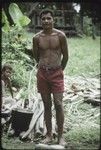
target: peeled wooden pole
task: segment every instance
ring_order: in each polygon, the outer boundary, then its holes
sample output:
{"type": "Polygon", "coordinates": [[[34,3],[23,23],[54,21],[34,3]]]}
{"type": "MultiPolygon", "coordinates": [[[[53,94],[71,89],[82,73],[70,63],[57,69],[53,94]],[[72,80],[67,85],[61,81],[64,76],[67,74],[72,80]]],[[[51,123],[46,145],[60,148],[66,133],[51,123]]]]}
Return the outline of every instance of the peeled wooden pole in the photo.
{"type": "Polygon", "coordinates": [[[44,150],[50,150],[54,149],[59,150],[65,150],[65,147],[61,145],[54,145],[42,144],[40,143],[35,145],[35,150],[43,149],[44,150]]]}
{"type": "Polygon", "coordinates": [[[40,115],[39,126],[40,130],[43,131],[44,129],[44,111],[41,116],[40,115]]]}
{"type": "Polygon", "coordinates": [[[40,130],[40,119],[42,115],[41,113],[41,115],[36,122],[35,127],[35,135],[39,135],[42,134],[40,130]]]}
{"type": "Polygon", "coordinates": [[[43,104],[41,108],[40,110],[40,112],[37,108],[33,115],[30,123],[29,128],[22,137],[22,139],[26,138],[32,130],[33,129],[35,124],[37,120],[43,112],[44,111],[43,104]]]}
{"type": "Polygon", "coordinates": [[[43,112],[38,119],[36,123],[35,132],[36,133],[41,133],[42,135],[44,128],[44,112],[43,112]]]}

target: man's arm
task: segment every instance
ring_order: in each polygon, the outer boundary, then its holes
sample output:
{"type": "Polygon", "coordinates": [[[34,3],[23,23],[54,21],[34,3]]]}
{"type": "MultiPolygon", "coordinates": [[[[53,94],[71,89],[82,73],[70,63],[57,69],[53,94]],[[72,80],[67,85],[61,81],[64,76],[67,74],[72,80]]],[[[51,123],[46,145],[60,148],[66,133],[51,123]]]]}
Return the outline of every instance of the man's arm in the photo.
{"type": "Polygon", "coordinates": [[[59,33],[60,43],[63,56],[61,63],[62,69],[64,70],[66,66],[68,59],[68,48],[66,35],[63,33],[61,33],[60,35],[59,33]]]}
{"type": "Polygon", "coordinates": [[[32,43],[33,45],[33,49],[32,50],[34,58],[38,64],[39,61],[39,57],[38,50],[38,38],[37,37],[33,37],[33,43],[32,43]]]}

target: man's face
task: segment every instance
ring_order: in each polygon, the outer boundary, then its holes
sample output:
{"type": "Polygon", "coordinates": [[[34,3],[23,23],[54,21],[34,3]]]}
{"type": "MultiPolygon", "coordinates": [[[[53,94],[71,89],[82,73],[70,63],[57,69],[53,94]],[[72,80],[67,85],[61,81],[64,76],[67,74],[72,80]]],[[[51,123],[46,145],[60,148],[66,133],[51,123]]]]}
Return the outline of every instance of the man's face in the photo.
{"type": "Polygon", "coordinates": [[[50,13],[46,13],[48,14],[43,14],[41,18],[42,27],[45,29],[49,29],[53,27],[53,18],[50,13]]]}

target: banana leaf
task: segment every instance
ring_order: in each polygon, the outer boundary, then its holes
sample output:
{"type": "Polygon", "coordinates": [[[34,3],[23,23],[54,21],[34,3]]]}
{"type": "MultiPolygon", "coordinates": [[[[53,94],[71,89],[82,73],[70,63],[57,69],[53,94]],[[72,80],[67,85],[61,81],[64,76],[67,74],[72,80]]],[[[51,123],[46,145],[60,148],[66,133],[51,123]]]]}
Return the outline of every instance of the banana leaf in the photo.
{"type": "Polygon", "coordinates": [[[30,22],[30,20],[27,16],[23,15],[23,14],[20,9],[16,3],[11,3],[9,7],[9,12],[11,17],[13,21],[18,27],[23,28],[23,26],[25,26],[29,24],[30,22]]]}
{"type": "Polygon", "coordinates": [[[26,16],[24,15],[20,18],[19,19],[20,24],[21,22],[21,26],[24,26],[29,24],[30,23],[30,19],[26,16]]]}

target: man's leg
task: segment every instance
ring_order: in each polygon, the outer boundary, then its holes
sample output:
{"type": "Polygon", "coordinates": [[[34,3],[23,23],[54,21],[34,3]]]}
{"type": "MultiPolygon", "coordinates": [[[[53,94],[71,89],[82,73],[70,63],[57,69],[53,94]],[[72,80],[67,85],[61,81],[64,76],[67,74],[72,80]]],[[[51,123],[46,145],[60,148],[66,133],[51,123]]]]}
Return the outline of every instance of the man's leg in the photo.
{"type": "Polygon", "coordinates": [[[65,145],[66,144],[62,136],[63,132],[64,117],[64,114],[62,101],[63,97],[63,93],[55,93],[53,94],[54,100],[54,101],[56,112],[56,117],[58,129],[58,144],[63,145],[65,145]]]}
{"type": "Polygon", "coordinates": [[[47,130],[47,132],[46,139],[42,142],[46,143],[50,142],[52,139],[52,122],[51,121],[52,117],[51,106],[52,108],[51,94],[49,93],[41,93],[41,95],[44,105],[44,116],[47,130]]]}

